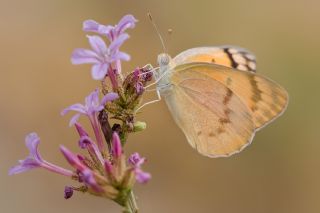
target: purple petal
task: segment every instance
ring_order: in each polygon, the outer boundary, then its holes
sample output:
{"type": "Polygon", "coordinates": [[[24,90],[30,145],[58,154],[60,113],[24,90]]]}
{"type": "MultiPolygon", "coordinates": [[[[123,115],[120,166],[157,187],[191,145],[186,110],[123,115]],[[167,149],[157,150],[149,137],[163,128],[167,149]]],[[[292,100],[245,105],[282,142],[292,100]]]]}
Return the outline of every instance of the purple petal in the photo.
{"type": "Polygon", "coordinates": [[[130,28],[134,28],[137,21],[134,17],[135,16],[129,15],[124,16],[122,19],[121,19],[116,27],[117,33],[118,35],[122,33],[127,29],[130,28]]]}
{"type": "Polygon", "coordinates": [[[92,172],[90,169],[86,169],[82,171],[83,179],[84,182],[95,191],[98,192],[102,192],[103,190],[98,184],[96,181],[92,172]]]}
{"type": "Polygon", "coordinates": [[[139,169],[136,169],[135,172],[135,174],[137,182],[141,183],[145,183],[149,181],[151,178],[151,174],[143,171],[139,169]]]}
{"type": "Polygon", "coordinates": [[[34,160],[39,162],[40,164],[43,160],[40,155],[38,151],[38,146],[40,142],[40,139],[36,133],[30,133],[30,134],[26,136],[25,141],[26,145],[29,150],[30,154],[34,159],[34,160]]]}
{"type": "Polygon", "coordinates": [[[107,26],[100,24],[97,22],[93,20],[87,20],[83,22],[83,30],[86,32],[93,32],[98,33],[102,35],[108,36],[108,35],[113,28],[113,27],[109,25],[107,26]]]}
{"type": "Polygon", "coordinates": [[[106,102],[110,102],[114,100],[119,98],[119,95],[117,93],[111,92],[107,94],[102,98],[100,105],[101,103],[101,106],[105,106],[106,102]]]}
{"type": "Polygon", "coordinates": [[[104,161],[103,157],[100,152],[98,147],[93,141],[90,137],[86,136],[82,136],[79,141],[79,144],[80,148],[84,149],[88,149],[89,153],[94,156],[100,161],[102,166],[104,165],[104,161]]]}
{"type": "Polygon", "coordinates": [[[104,25],[100,25],[98,29],[98,32],[99,34],[107,36],[109,38],[110,36],[110,34],[111,30],[115,27],[109,26],[111,25],[106,26],[104,25]]]}
{"type": "Polygon", "coordinates": [[[82,136],[79,141],[79,144],[80,148],[84,149],[88,147],[90,144],[91,146],[91,139],[87,136],[82,136]]]}
{"type": "Polygon", "coordinates": [[[77,123],[81,114],[79,113],[76,114],[70,119],[69,124],[70,127],[74,125],[76,124],[74,123],[77,123]]]}
{"type": "Polygon", "coordinates": [[[25,161],[20,162],[20,164],[15,166],[11,168],[10,169],[8,174],[11,175],[17,174],[28,171],[32,169],[37,168],[40,166],[36,164],[26,164],[22,163],[25,161]]]}
{"type": "Polygon", "coordinates": [[[109,48],[111,52],[115,52],[118,51],[119,48],[124,42],[125,41],[129,38],[129,35],[125,33],[126,34],[122,34],[118,37],[110,44],[109,48]]]}
{"type": "Polygon", "coordinates": [[[98,29],[100,25],[99,23],[93,20],[87,20],[83,22],[83,31],[88,32],[98,32],[98,29]]]}
{"type": "Polygon", "coordinates": [[[63,116],[66,114],[70,111],[74,111],[84,114],[86,114],[86,108],[81,104],[77,103],[77,104],[72,105],[64,109],[61,113],[62,117],[63,116]]]}
{"type": "Polygon", "coordinates": [[[130,60],[130,55],[126,54],[128,53],[120,52],[120,51],[116,53],[115,53],[113,57],[114,57],[115,60],[119,60],[128,61],[130,60]]]}
{"type": "Polygon", "coordinates": [[[107,51],[107,47],[103,39],[99,36],[87,36],[89,40],[89,42],[91,46],[95,53],[96,52],[100,57],[104,56],[104,53],[105,55],[107,51]]]}
{"type": "Polygon", "coordinates": [[[38,146],[40,142],[40,139],[36,133],[31,133],[27,135],[25,139],[25,143],[27,147],[29,150],[29,155],[26,159],[22,160],[19,160],[19,164],[16,166],[12,167],[9,171],[9,175],[11,175],[21,173],[41,166],[42,163],[43,165],[43,160],[38,151],[38,146]]]}
{"type": "Polygon", "coordinates": [[[131,155],[128,160],[131,165],[137,168],[140,168],[143,163],[144,163],[146,159],[140,156],[139,153],[135,153],[131,155]]]}
{"type": "Polygon", "coordinates": [[[100,90],[96,89],[88,95],[85,99],[85,104],[87,109],[95,108],[95,107],[99,105],[99,91],[100,90]]]}
{"type": "Polygon", "coordinates": [[[88,64],[86,63],[92,64],[99,63],[99,56],[94,52],[90,50],[81,48],[77,48],[79,49],[75,49],[72,54],[71,59],[72,64],[88,64]]]}
{"type": "Polygon", "coordinates": [[[96,64],[92,66],[91,73],[94,80],[101,80],[107,75],[108,69],[109,64],[105,63],[103,64],[96,64]]]}

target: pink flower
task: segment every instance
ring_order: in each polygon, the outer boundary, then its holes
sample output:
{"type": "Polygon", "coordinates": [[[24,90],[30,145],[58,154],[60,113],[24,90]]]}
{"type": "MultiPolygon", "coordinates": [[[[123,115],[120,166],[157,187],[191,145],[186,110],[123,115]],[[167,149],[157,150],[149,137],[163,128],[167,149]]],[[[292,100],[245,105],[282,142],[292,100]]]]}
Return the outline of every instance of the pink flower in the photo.
{"type": "Polygon", "coordinates": [[[103,25],[93,20],[88,20],[84,21],[83,26],[83,30],[86,32],[94,32],[108,37],[109,40],[112,41],[118,37],[122,34],[128,29],[131,28],[131,29],[135,27],[135,23],[138,21],[131,15],[125,15],[119,22],[119,23],[114,26],[108,25],[103,25]]]}
{"type": "Polygon", "coordinates": [[[19,160],[19,164],[16,166],[12,167],[9,171],[9,175],[17,174],[28,171],[32,169],[41,167],[53,172],[57,173],[62,175],[71,177],[73,174],[73,172],[60,167],[50,163],[44,160],[41,156],[38,150],[38,146],[40,142],[40,139],[36,133],[30,133],[30,134],[26,136],[25,142],[27,147],[28,148],[30,153],[28,157],[27,158],[23,160],[19,160]]]}
{"type": "Polygon", "coordinates": [[[112,142],[113,142],[112,153],[115,159],[119,159],[121,157],[122,153],[122,147],[120,139],[117,133],[115,132],[113,133],[112,142]]]}
{"type": "Polygon", "coordinates": [[[91,93],[86,97],[84,105],[79,103],[70,106],[65,109],[60,114],[64,115],[70,111],[74,111],[78,112],[77,114],[72,117],[69,123],[70,126],[75,124],[80,116],[81,114],[86,115],[89,119],[90,121],[95,134],[97,143],[100,151],[103,152],[105,148],[105,147],[100,130],[100,125],[97,119],[97,116],[100,111],[103,110],[106,103],[114,100],[118,98],[118,94],[116,93],[109,93],[103,97],[101,101],[99,101],[99,92],[97,89],[91,93]]]}
{"type": "Polygon", "coordinates": [[[74,125],[77,121],[81,114],[88,116],[90,120],[93,120],[95,116],[96,118],[97,113],[104,109],[105,104],[118,98],[118,94],[116,93],[109,93],[103,97],[101,101],[99,101],[99,92],[97,88],[96,90],[91,93],[86,97],[84,105],[79,103],[70,106],[63,110],[61,113],[63,115],[67,114],[70,111],[74,111],[79,112],[75,115],[74,115],[70,121],[70,126],[74,125]]]}
{"type": "Polygon", "coordinates": [[[90,154],[90,155],[95,157],[96,159],[100,161],[102,167],[104,164],[104,160],[102,155],[97,146],[91,139],[89,136],[82,136],[79,141],[79,144],[80,148],[84,149],[86,148],[90,154]]]}
{"type": "Polygon", "coordinates": [[[104,190],[99,186],[99,185],[95,179],[94,176],[93,171],[85,165],[79,160],[78,156],[74,154],[69,150],[65,147],[61,145],[60,148],[61,151],[64,156],[71,166],[75,168],[79,173],[79,175],[81,179],[87,186],[91,188],[97,192],[100,192],[104,190]]]}
{"type": "Polygon", "coordinates": [[[148,182],[151,178],[151,174],[143,171],[141,168],[141,166],[145,163],[146,159],[142,157],[140,157],[139,153],[135,153],[131,155],[128,161],[133,166],[136,179],[139,183],[144,183],[148,182]]]}
{"type": "Polygon", "coordinates": [[[119,51],[119,49],[123,42],[129,38],[129,34],[121,34],[115,39],[110,43],[109,48],[107,46],[101,37],[97,36],[87,36],[89,40],[92,50],[80,48],[74,50],[72,54],[71,61],[74,64],[93,64],[92,69],[91,67],[91,72],[93,79],[98,80],[102,80],[107,75],[112,63],[121,60],[127,61],[130,60],[130,56],[126,53],[119,51]]]}

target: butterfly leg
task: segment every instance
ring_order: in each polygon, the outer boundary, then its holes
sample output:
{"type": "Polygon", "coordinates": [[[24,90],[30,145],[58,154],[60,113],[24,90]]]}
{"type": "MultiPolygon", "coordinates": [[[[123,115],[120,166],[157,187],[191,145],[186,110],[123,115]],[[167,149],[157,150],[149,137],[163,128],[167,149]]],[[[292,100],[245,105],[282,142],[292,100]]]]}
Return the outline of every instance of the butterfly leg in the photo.
{"type": "MultiPolygon", "coordinates": [[[[157,99],[156,99],[152,101],[147,102],[140,106],[135,112],[136,113],[144,107],[150,104],[152,104],[160,101],[161,100],[161,96],[159,90],[156,90],[157,95],[157,99]]],[[[147,90],[150,91],[152,90],[147,90]]]]}
{"type": "Polygon", "coordinates": [[[153,92],[158,90],[155,88],[153,89],[147,89],[144,91],[149,92],[153,92]]]}
{"type": "Polygon", "coordinates": [[[160,76],[152,83],[144,87],[146,89],[152,86],[157,84],[164,76],[168,74],[169,73],[165,72],[160,76]]]}

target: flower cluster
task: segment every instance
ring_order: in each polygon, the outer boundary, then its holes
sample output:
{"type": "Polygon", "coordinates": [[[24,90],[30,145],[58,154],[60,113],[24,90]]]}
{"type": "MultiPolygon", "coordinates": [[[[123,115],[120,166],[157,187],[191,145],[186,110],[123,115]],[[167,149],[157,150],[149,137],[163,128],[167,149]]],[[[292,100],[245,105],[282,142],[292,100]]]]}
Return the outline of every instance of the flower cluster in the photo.
{"type": "Polygon", "coordinates": [[[74,126],[79,135],[78,146],[87,151],[87,155],[75,154],[63,145],[60,146],[60,151],[73,169],[69,170],[48,162],[42,158],[38,150],[40,139],[36,133],[27,134],[25,141],[30,153],[26,159],[20,160],[18,165],[9,170],[10,175],[16,174],[36,168],[42,168],[61,175],[67,176],[78,182],[80,186],[65,186],[64,195],[66,199],[70,198],[75,191],[88,192],[94,195],[105,197],[114,201],[130,210],[135,202],[132,191],[135,182],[146,183],[152,176],[148,173],[143,171],[141,167],[147,161],[136,152],[127,159],[124,153],[124,146],[130,133],[145,130],[146,124],[140,121],[135,121],[135,111],[141,100],[145,85],[152,79],[152,67],[149,65],[142,68],[137,68],[123,79],[120,62],[131,60],[129,55],[119,50],[121,45],[130,37],[125,30],[134,27],[137,21],[132,15],[125,15],[116,26],[102,25],[92,20],[88,20],[83,23],[83,31],[100,34],[87,36],[92,49],[77,48],[72,54],[71,60],[73,64],[92,64],[91,72],[93,79],[102,81],[102,88],[95,90],[86,97],[84,104],[77,103],[68,107],[60,113],[64,115],[71,111],[77,112],[69,122],[69,126],[74,126]],[[79,121],[81,115],[87,116],[93,131],[93,137],[83,128],[79,121]],[[111,128],[110,118],[117,120],[111,128]],[[109,46],[105,43],[104,38],[109,41],[109,46]],[[99,99],[101,90],[104,97],[99,99]]]}
{"type": "Polygon", "coordinates": [[[122,60],[126,61],[130,60],[130,56],[126,53],[119,51],[119,48],[130,36],[124,31],[129,28],[134,28],[135,24],[138,21],[131,15],[127,15],[122,18],[118,24],[114,26],[108,25],[102,25],[92,20],[88,20],[83,23],[83,30],[86,32],[92,32],[97,33],[108,38],[110,43],[108,48],[104,41],[101,37],[96,35],[92,36],[87,36],[92,50],[85,49],[81,48],[77,49],[73,52],[71,60],[73,64],[84,64],[86,63],[93,64],[91,71],[92,73],[92,77],[96,80],[102,80],[108,74],[113,77],[114,70],[112,67],[112,63],[116,63],[116,68],[115,70],[117,74],[121,74],[121,65],[120,61],[122,60]]]}

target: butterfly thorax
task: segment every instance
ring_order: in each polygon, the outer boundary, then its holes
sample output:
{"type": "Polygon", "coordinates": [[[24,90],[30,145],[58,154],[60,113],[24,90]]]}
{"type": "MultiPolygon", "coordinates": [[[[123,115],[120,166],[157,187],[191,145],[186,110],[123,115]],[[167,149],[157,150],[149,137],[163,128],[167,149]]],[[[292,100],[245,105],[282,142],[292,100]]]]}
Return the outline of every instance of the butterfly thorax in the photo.
{"type": "Polygon", "coordinates": [[[173,62],[170,56],[171,55],[165,54],[167,53],[163,53],[158,55],[158,60],[159,68],[157,72],[155,74],[155,79],[157,82],[157,89],[161,92],[159,93],[163,94],[167,91],[168,91],[171,85],[170,80],[170,76],[172,69],[174,66],[173,62]]]}

